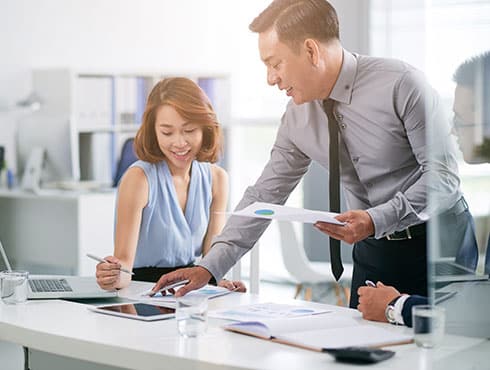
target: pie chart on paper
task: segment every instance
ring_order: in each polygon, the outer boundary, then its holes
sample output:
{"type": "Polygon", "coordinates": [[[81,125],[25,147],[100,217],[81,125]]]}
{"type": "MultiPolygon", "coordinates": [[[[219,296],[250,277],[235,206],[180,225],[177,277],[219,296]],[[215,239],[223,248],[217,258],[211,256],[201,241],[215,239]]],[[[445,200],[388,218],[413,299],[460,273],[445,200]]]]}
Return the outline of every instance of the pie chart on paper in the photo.
{"type": "Polygon", "coordinates": [[[274,211],[270,209],[258,209],[257,211],[256,209],[254,213],[257,215],[264,216],[272,216],[274,215],[274,211]]]}
{"type": "Polygon", "coordinates": [[[279,220],[280,221],[293,221],[305,223],[314,223],[318,221],[328,222],[339,225],[344,225],[344,223],[339,221],[335,218],[338,214],[329,212],[290,207],[270,203],[260,202],[256,202],[238,211],[230,212],[227,214],[239,216],[279,220]]]}

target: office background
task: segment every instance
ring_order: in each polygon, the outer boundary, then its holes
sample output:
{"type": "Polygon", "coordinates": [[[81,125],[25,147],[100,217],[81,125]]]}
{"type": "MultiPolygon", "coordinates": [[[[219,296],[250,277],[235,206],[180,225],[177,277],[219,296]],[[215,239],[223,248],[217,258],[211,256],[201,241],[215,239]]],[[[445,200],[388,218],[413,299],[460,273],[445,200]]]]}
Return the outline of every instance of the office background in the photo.
{"type": "MultiPolygon", "coordinates": [[[[265,161],[286,101],[285,97],[265,84],[265,71],[258,56],[256,35],[248,31],[248,23],[269,2],[260,0],[242,1],[212,0],[163,1],[147,0],[139,4],[129,0],[79,1],[44,0],[40,2],[29,0],[14,1],[8,0],[1,3],[0,19],[2,54],[0,73],[0,145],[6,146],[6,164],[15,170],[17,163],[15,140],[16,121],[30,115],[30,111],[15,108],[15,104],[32,92],[32,70],[47,68],[64,68],[74,70],[104,71],[108,73],[158,71],[163,75],[223,74],[230,77],[230,115],[226,151],[231,181],[231,208],[237,203],[245,187],[257,177],[265,161]]],[[[489,1],[431,1],[419,0],[408,2],[381,0],[361,1],[333,1],[341,20],[341,38],[346,48],[355,52],[401,58],[423,70],[442,97],[450,117],[454,85],[450,78],[454,70],[463,60],[488,48],[486,40],[490,39],[489,1]]],[[[327,174],[317,166],[313,166],[308,177],[291,199],[289,204],[314,208],[326,207],[328,199],[317,196],[327,174]]],[[[482,193],[490,172],[488,165],[468,166],[462,162],[463,186],[470,192],[482,193]]],[[[297,228],[299,238],[304,239],[307,255],[316,261],[328,258],[323,247],[327,239],[307,226],[297,228]]],[[[277,230],[271,228],[263,238],[263,262],[280,260],[277,230]]],[[[274,263],[266,272],[274,276],[288,276],[281,264],[274,263]]],[[[343,248],[344,258],[349,259],[349,248],[343,248]]],[[[48,129],[41,124],[36,130],[48,129]]]]}
{"type": "MultiPolygon", "coordinates": [[[[76,71],[87,70],[113,73],[157,71],[163,75],[227,75],[230,82],[230,118],[227,123],[226,161],[231,181],[230,208],[237,203],[245,187],[256,178],[267,158],[286,100],[284,95],[266,84],[265,69],[259,59],[256,36],[248,31],[248,23],[270,2],[266,0],[145,0],[136,2],[131,0],[2,0],[0,4],[0,42],[2,53],[0,70],[0,144],[6,147],[6,166],[17,168],[15,141],[17,121],[36,113],[15,106],[33,91],[32,71],[36,69],[63,68],[76,71]]],[[[414,0],[410,1],[370,0],[332,0],[341,21],[341,38],[346,49],[359,53],[400,58],[423,70],[440,94],[450,118],[454,87],[451,77],[455,68],[468,57],[490,49],[490,0],[414,0]]],[[[477,224],[479,232],[479,247],[483,256],[490,227],[488,220],[490,209],[490,168],[488,164],[470,165],[460,162],[464,189],[471,206],[477,207],[477,224]]],[[[286,281],[290,278],[282,262],[278,229],[270,228],[261,240],[261,275],[265,280],[286,281]]],[[[327,185],[327,174],[315,165],[290,200],[290,205],[311,208],[326,208],[329,200],[318,196],[323,183],[327,185]]],[[[306,253],[313,260],[327,260],[327,239],[307,226],[294,225],[300,240],[304,240],[306,253]]],[[[348,260],[349,248],[343,248],[344,259],[348,260]]]]}
{"type": "MultiPolygon", "coordinates": [[[[137,4],[133,1],[74,1],[70,2],[47,0],[39,3],[32,1],[3,1],[0,21],[3,56],[0,71],[0,105],[1,145],[6,145],[7,165],[15,169],[17,165],[14,143],[17,126],[15,122],[31,114],[24,110],[6,110],[33,91],[32,71],[37,69],[56,68],[67,68],[74,71],[133,72],[160,71],[162,75],[168,74],[192,75],[221,74],[230,75],[231,95],[231,123],[236,129],[229,131],[226,153],[237,166],[229,168],[232,187],[230,207],[237,203],[246,185],[255,179],[265,161],[287,97],[265,84],[265,71],[258,55],[256,35],[247,30],[249,22],[266,5],[268,1],[197,1],[164,1],[150,0],[137,4]],[[244,148],[249,153],[257,153],[250,160],[242,155],[244,148]],[[251,139],[244,143],[241,139],[244,133],[251,139]],[[235,170],[246,167],[247,171],[235,170]]],[[[336,6],[342,19],[349,20],[342,23],[343,41],[348,49],[367,53],[367,3],[355,1],[336,1],[336,6]]],[[[329,199],[308,199],[306,206],[325,207],[329,199]]],[[[264,248],[265,259],[280,259],[279,248],[272,251],[264,248]]],[[[307,249],[313,258],[324,259],[328,256],[322,251],[317,253],[314,247],[307,249]]],[[[309,228],[306,233],[312,238],[320,238],[322,246],[327,240],[309,228]]],[[[274,244],[276,230],[271,230],[263,244],[274,244]]],[[[302,205],[302,192],[300,188],[298,194],[291,200],[292,204],[302,205]]],[[[347,249],[344,257],[348,259],[350,253],[347,249]]],[[[285,275],[283,270],[273,274],[285,275]]],[[[327,175],[319,171],[322,177],[327,175]]]]}

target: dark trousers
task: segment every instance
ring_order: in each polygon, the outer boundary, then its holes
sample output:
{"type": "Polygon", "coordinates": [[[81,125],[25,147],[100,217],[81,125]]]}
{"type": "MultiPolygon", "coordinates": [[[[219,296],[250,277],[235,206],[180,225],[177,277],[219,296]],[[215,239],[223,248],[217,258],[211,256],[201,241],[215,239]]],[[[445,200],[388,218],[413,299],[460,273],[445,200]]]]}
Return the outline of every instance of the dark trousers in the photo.
{"type": "Polygon", "coordinates": [[[366,239],[355,244],[353,251],[353,259],[354,265],[351,288],[350,307],[357,308],[358,302],[358,296],[357,291],[360,286],[364,286],[366,280],[370,280],[374,282],[381,281],[385,284],[394,286],[402,293],[422,295],[427,297],[427,268],[426,235],[422,235],[411,239],[396,241],[390,241],[386,239],[366,239]]]}
{"type": "MultiPolygon", "coordinates": [[[[134,275],[131,279],[135,281],[155,282],[155,283],[159,280],[162,275],[172,272],[178,269],[192,267],[196,266],[192,263],[186,266],[168,267],[151,267],[133,268],[134,275]]],[[[216,281],[213,276],[209,283],[216,286],[216,281]]]]}
{"type": "MultiPolygon", "coordinates": [[[[374,282],[381,281],[386,285],[392,285],[402,293],[428,296],[427,263],[427,233],[408,239],[402,240],[372,239],[368,238],[355,244],[353,250],[353,257],[354,267],[351,288],[350,308],[357,308],[358,302],[357,289],[365,284],[366,279],[374,282]]],[[[468,209],[462,210],[451,209],[437,217],[439,228],[437,237],[438,246],[430,246],[440,248],[443,256],[446,253],[456,256],[456,262],[475,269],[478,256],[475,234],[474,221],[468,209]]],[[[432,230],[429,222],[429,232],[432,230]]]]}

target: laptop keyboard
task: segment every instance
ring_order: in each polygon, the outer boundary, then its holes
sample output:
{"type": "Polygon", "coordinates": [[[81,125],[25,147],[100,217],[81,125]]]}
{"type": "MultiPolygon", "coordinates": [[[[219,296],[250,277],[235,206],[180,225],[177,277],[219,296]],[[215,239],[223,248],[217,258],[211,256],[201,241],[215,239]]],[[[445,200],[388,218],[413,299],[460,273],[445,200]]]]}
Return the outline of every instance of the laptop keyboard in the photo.
{"type": "Polygon", "coordinates": [[[435,271],[437,276],[456,275],[465,275],[469,273],[465,268],[457,266],[453,264],[449,263],[436,263],[435,266],[435,271]]]}
{"type": "Polygon", "coordinates": [[[28,280],[32,291],[36,293],[41,292],[71,292],[72,290],[66,279],[34,279],[28,280]]]}

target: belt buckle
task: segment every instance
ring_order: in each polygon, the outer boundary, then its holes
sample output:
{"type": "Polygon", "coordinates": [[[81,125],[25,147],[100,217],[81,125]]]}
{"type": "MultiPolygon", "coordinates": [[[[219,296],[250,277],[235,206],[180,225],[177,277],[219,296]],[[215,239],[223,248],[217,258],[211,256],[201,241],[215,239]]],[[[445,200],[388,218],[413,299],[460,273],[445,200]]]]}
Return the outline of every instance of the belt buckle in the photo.
{"type": "Polygon", "coordinates": [[[407,227],[406,229],[399,232],[397,233],[403,233],[403,232],[407,235],[398,237],[393,235],[398,232],[388,235],[386,235],[386,239],[390,241],[397,241],[401,240],[412,239],[412,236],[410,231],[410,227],[407,227]]]}

